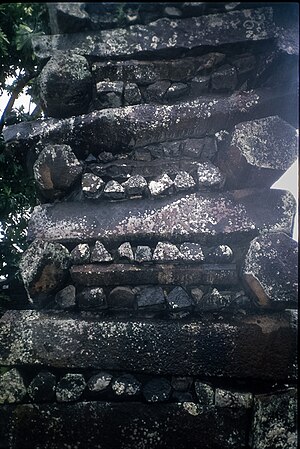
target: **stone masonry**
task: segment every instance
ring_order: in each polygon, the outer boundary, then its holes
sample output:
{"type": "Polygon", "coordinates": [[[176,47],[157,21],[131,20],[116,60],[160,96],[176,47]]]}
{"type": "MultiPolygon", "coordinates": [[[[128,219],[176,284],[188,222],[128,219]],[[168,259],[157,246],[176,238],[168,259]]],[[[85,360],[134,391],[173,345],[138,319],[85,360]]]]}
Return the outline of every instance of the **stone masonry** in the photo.
{"type": "Polygon", "coordinates": [[[48,3],[52,35],[34,37],[32,46],[43,67],[38,81],[45,118],[6,127],[4,131],[6,146],[25,153],[41,198],[31,217],[28,230],[29,249],[21,256],[20,271],[28,297],[24,310],[8,310],[0,319],[0,447],[7,449],[190,449],[296,449],[297,359],[297,244],[291,236],[295,213],[295,200],[289,192],[269,188],[295,162],[298,153],[297,84],[298,51],[297,4],[287,3],[48,3]]]}

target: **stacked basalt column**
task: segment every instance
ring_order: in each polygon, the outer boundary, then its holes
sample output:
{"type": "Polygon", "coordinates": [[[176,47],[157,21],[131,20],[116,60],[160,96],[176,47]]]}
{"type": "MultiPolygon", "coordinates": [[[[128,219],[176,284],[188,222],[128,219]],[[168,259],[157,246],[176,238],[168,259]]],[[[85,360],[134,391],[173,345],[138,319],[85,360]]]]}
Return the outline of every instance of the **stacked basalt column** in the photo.
{"type": "Polygon", "coordinates": [[[1,317],[0,446],[13,449],[34,448],[86,448],[251,449],[296,448],[296,370],[297,244],[291,237],[296,204],[290,192],[270,189],[273,183],[290,167],[297,157],[297,13],[294,6],[280,4],[206,3],[169,3],[58,3],[49,5],[53,35],[34,38],[34,52],[44,65],[40,77],[40,95],[46,118],[5,128],[6,146],[26,153],[39,190],[41,204],[34,209],[28,228],[29,247],[23,256],[20,269],[28,297],[27,310],[10,310],[1,317]]]}

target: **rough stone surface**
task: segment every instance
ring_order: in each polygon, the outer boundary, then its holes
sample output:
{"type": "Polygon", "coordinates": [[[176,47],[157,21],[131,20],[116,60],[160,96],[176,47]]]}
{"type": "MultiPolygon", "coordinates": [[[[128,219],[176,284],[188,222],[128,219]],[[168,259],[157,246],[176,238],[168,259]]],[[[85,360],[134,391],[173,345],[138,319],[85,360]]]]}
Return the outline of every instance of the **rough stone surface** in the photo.
{"type": "Polygon", "coordinates": [[[43,196],[51,200],[61,197],[66,194],[79,178],[83,169],[80,163],[73,152],[70,146],[66,145],[47,145],[40,153],[33,167],[33,171],[36,182],[43,196]]]}
{"type": "Polygon", "coordinates": [[[156,180],[150,181],[149,186],[149,188],[151,195],[156,196],[167,193],[169,192],[171,187],[173,186],[173,182],[171,178],[167,174],[163,174],[163,175],[157,178],[156,180]]]}
{"type": "Polygon", "coordinates": [[[148,246],[142,245],[138,245],[135,252],[135,261],[140,263],[152,261],[152,251],[150,247],[148,246]]]}
{"type": "Polygon", "coordinates": [[[251,393],[244,393],[240,392],[232,391],[216,388],[215,395],[215,405],[222,407],[240,407],[251,408],[253,401],[253,397],[251,393]]]}
{"type": "Polygon", "coordinates": [[[177,261],[182,259],[181,253],[180,252],[176,245],[166,242],[158,242],[154,250],[152,260],[162,263],[165,262],[172,262],[177,261]]]}
{"type": "Polygon", "coordinates": [[[98,287],[93,287],[95,288],[85,288],[81,293],[77,295],[77,304],[79,308],[79,309],[86,310],[101,310],[106,309],[107,306],[106,301],[106,297],[102,288],[98,287]]]}
{"type": "Polygon", "coordinates": [[[102,242],[98,241],[96,241],[94,248],[92,251],[91,256],[91,262],[109,262],[113,261],[113,257],[111,255],[106,249],[102,242]]]}
{"type": "Polygon", "coordinates": [[[46,449],[65,449],[69,446],[81,449],[96,449],[100,440],[102,449],[108,449],[122,447],[126,449],[133,449],[142,445],[146,448],[162,448],[179,449],[190,447],[196,449],[211,449],[219,447],[222,440],[222,449],[245,449],[247,445],[247,431],[249,419],[246,410],[208,407],[203,414],[199,405],[192,402],[165,404],[166,403],[153,404],[137,402],[131,403],[94,401],[69,404],[60,403],[56,404],[27,404],[21,405],[9,410],[12,415],[7,428],[9,441],[12,449],[26,449],[34,447],[42,447],[46,449]]]}
{"type": "Polygon", "coordinates": [[[200,95],[208,92],[210,87],[210,83],[211,77],[207,75],[196,75],[191,81],[191,91],[195,94],[200,95]]]}
{"type": "Polygon", "coordinates": [[[97,396],[100,392],[100,394],[108,390],[111,384],[113,377],[111,374],[103,371],[100,372],[92,376],[87,383],[87,388],[88,392],[92,394],[93,396],[97,396]]]}
{"type": "Polygon", "coordinates": [[[110,292],[108,297],[107,300],[107,304],[109,309],[122,310],[134,309],[135,299],[135,294],[132,289],[128,287],[118,286],[117,286],[110,292]]]}
{"type": "Polygon", "coordinates": [[[215,393],[213,387],[210,385],[199,381],[195,381],[195,391],[200,405],[206,407],[214,404],[215,402],[215,393]]]}
{"type": "Polygon", "coordinates": [[[139,175],[135,175],[130,177],[127,181],[125,181],[122,185],[125,189],[127,194],[130,196],[143,196],[144,193],[147,187],[147,182],[145,178],[143,176],[139,175]]]}
{"type": "Polygon", "coordinates": [[[137,295],[137,308],[140,310],[147,309],[152,311],[157,310],[161,310],[165,309],[165,302],[164,293],[161,287],[154,286],[156,287],[151,287],[143,288],[137,295]]]}
{"type": "Polygon", "coordinates": [[[188,190],[193,188],[196,184],[193,178],[190,174],[185,171],[180,171],[176,176],[174,180],[174,184],[176,191],[183,191],[188,190]]]}
{"type": "Polygon", "coordinates": [[[142,203],[139,199],[117,203],[108,203],[103,207],[89,203],[75,203],[65,202],[52,205],[36,206],[29,222],[28,239],[42,238],[47,240],[79,243],[100,238],[106,244],[110,243],[120,244],[127,240],[138,245],[143,241],[143,245],[155,244],[159,241],[186,242],[188,237],[195,242],[202,243],[206,242],[228,244],[233,239],[237,244],[245,235],[249,238],[256,236],[258,232],[266,231],[291,233],[295,208],[295,199],[289,192],[277,190],[251,189],[216,194],[194,194],[157,199],[153,201],[145,199],[142,203]]]}
{"type": "Polygon", "coordinates": [[[59,308],[63,309],[65,310],[74,308],[76,304],[75,298],[76,296],[76,291],[75,286],[71,285],[68,285],[63,289],[58,292],[55,296],[55,301],[59,308]]]}
{"type": "Polygon", "coordinates": [[[53,401],[55,395],[56,381],[56,377],[48,371],[44,370],[38,373],[31,382],[28,387],[27,392],[31,399],[35,402],[43,402],[47,401],[48,402],[53,401]]]}
{"type": "Polygon", "coordinates": [[[22,401],[25,396],[27,391],[22,377],[20,373],[16,368],[12,368],[0,376],[0,404],[11,403],[16,403],[22,401]]]}
{"type": "Polygon", "coordinates": [[[205,257],[202,250],[201,246],[197,243],[186,242],[180,245],[180,251],[182,258],[182,260],[189,262],[200,262],[205,260],[205,257]]]}
{"type": "Polygon", "coordinates": [[[254,294],[259,305],[265,307],[297,308],[298,300],[298,277],[296,268],[298,263],[298,246],[297,242],[283,233],[274,233],[263,235],[256,238],[250,243],[250,247],[246,256],[243,272],[243,278],[248,288],[254,294]]]}
{"type": "Polygon", "coordinates": [[[114,393],[120,400],[125,399],[134,398],[136,401],[136,397],[140,395],[141,389],[141,384],[133,375],[129,374],[125,374],[114,379],[111,385],[112,390],[114,393]]]}
{"type": "Polygon", "coordinates": [[[112,180],[107,183],[104,189],[104,194],[106,198],[115,200],[119,199],[123,199],[125,196],[125,190],[123,186],[116,181],[112,180]]]}
{"type": "Polygon", "coordinates": [[[177,391],[182,392],[189,390],[191,387],[193,382],[193,378],[188,376],[178,377],[180,376],[173,376],[171,380],[171,385],[173,389],[177,391]]]}
{"type": "Polygon", "coordinates": [[[192,300],[187,293],[182,287],[178,286],[177,286],[167,295],[166,299],[169,310],[173,311],[174,312],[185,310],[191,310],[193,304],[192,300]]]}
{"type": "Polygon", "coordinates": [[[115,82],[107,82],[99,82],[96,86],[98,103],[100,108],[114,108],[121,107],[123,102],[124,83],[119,81],[115,82]]]}
{"type": "Polygon", "coordinates": [[[125,106],[129,105],[133,105],[141,103],[142,99],[140,91],[136,83],[126,83],[124,89],[124,100],[125,106]]]}
{"type": "Polygon", "coordinates": [[[68,117],[85,113],[87,112],[92,96],[92,77],[87,60],[82,55],[63,52],[56,52],[42,70],[40,76],[40,93],[42,106],[46,114],[53,117],[68,117]]]}
{"type": "Polygon", "coordinates": [[[145,100],[152,103],[152,102],[156,103],[156,102],[160,103],[163,102],[164,95],[165,95],[171,84],[171,82],[166,80],[161,80],[163,81],[157,81],[154,83],[149,85],[146,90],[145,93],[145,100]]]}
{"type": "Polygon", "coordinates": [[[297,158],[298,150],[297,137],[297,130],[292,126],[277,116],[271,116],[261,119],[244,122],[235,126],[232,134],[227,142],[220,146],[216,161],[216,163],[226,176],[226,187],[235,189],[247,187],[269,187],[282,176],[285,171],[290,167],[297,158]]]}
{"type": "Polygon", "coordinates": [[[175,101],[183,97],[188,94],[189,90],[189,86],[187,84],[183,83],[173,83],[167,90],[165,95],[165,99],[168,101],[175,101]]]}
{"type": "Polygon", "coordinates": [[[229,263],[232,261],[233,257],[233,252],[231,248],[227,245],[218,245],[217,247],[211,248],[206,256],[206,261],[212,263],[229,263]]]}
{"type": "Polygon", "coordinates": [[[148,264],[141,265],[118,264],[106,266],[102,265],[95,265],[73,266],[70,271],[71,277],[76,284],[86,286],[95,286],[99,285],[106,286],[129,285],[143,285],[147,284],[156,285],[194,285],[198,283],[213,285],[226,285],[230,286],[238,284],[238,277],[236,264],[216,265],[203,264],[199,265],[194,263],[190,265],[186,264],[182,265],[169,263],[156,264],[152,266],[148,264]]]}
{"type": "Polygon", "coordinates": [[[206,54],[196,57],[188,57],[177,59],[165,60],[145,61],[136,60],[118,61],[96,62],[92,65],[92,69],[94,76],[97,81],[107,78],[113,81],[121,79],[126,82],[141,85],[147,85],[163,79],[167,79],[173,82],[190,79],[198,73],[204,70],[211,70],[225,59],[225,54],[215,52],[206,54]]]}
{"type": "Polygon", "coordinates": [[[219,68],[214,72],[213,73],[211,79],[212,89],[215,91],[232,91],[236,88],[237,82],[237,75],[235,67],[234,67],[227,64],[219,68]]]}
{"type": "Polygon", "coordinates": [[[20,270],[24,285],[28,293],[29,299],[32,303],[39,305],[45,298],[41,298],[41,295],[50,293],[61,286],[68,272],[70,257],[69,250],[59,243],[53,243],[37,239],[33,242],[23,254],[20,263],[20,270]]]}
{"type": "Polygon", "coordinates": [[[85,34],[78,34],[71,38],[67,35],[61,35],[54,38],[50,36],[43,36],[33,39],[33,49],[38,58],[47,58],[58,50],[65,50],[74,49],[77,53],[85,55],[110,58],[123,56],[130,57],[140,53],[147,54],[154,54],[162,50],[166,50],[175,48],[186,49],[202,46],[217,45],[268,39],[274,37],[275,31],[271,8],[258,8],[231,12],[224,14],[215,14],[176,20],[163,18],[147,25],[134,25],[124,30],[117,29],[100,31],[88,34],[89,38],[88,46],[85,34]]]}
{"type": "Polygon", "coordinates": [[[127,260],[131,262],[134,261],[134,255],[130,242],[124,242],[118,247],[117,252],[117,256],[119,260],[127,260]]]}
{"type": "Polygon", "coordinates": [[[295,86],[288,86],[284,88],[260,89],[235,93],[231,95],[219,95],[216,99],[209,96],[183,103],[172,105],[155,105],[145,104],[92,112],[84,115],[59,120],[55,119],[37,120],[33,122],[25,122],[7,127],[4,131],[4,136],[6,143],[21,151],[25,147],[34,149],[38,143],[44,145],[50,142],[70,145],[79,156],[84,148],[94,154],[104,151],[116,153],[147,145],[163,142],[167,140],[175,140],[187,138],[199,138],[213,134],[223,129],[227,129],[238,123],[267,116],[271,111],[276,110],[281,116],[289,118],[294,121],[298,111],[295,96],[295,86]]]}
{"type": "Polygon", "coordinates": [[[77,264],[81,264],[88,263],[90,260],[90,250],[89,245],[84,243],[80,243],[72,250],[70,254],[71,256],[71,263],[77,265],[77,264]]]}
{"type": "Polygon", "coordinates": [[[210,162],[205,162],[200,164],[199,162],[197,172],[197,177],[199,189],[213,188],[217,189],[221,189],[225,183],[225,179],[224,175],[220,172],[219,168],[214,165],[210,162]]]}
{"type": "Polygon", "coordinates": [[[151,403],[162,402],[167,401],[170,397],[172,391],[172,387],[170,383],[167,379],[161,378],[156,378],[158,379],[153,379],[149,381],[144,385],[143,390],[143,394],[146,401],[151,403]]]}
{"type": "Polygon", "coordinates": [[[82,374],[73,373],[69,373],[62,377],[58,383],[56,389],[56,398],[58,402],[69,402],[79,400],[86,386],[85,380],[82,374]]]}
{"type": "Polygon", "coordinates": [[[229,307],[232,301],[231,295],[226,295],[221,294],[217,288],[213,288],[211,292],[208,293],[201,298],[201,300],[196,302],[196,310],[199,311],[219,311],[229,307]]]}
{"type": "Polygon", "coordinates": [[[0,363],[5,366],[29,364],[60,368],[92,368],[104,370],[121,370],[134,373],[140,372],[183,376],[187,373],[192,376],[211,376],[225,378],[244,378],[286,382],[295,380],[297,332],[295,314],[290,311],[265,315],[233,316],[223,315],[221,319],[214,319],[210,316],[203,316],[196,321],[136,320],[100,320],[96,317],[83,318],[82,314],[78,314],[77,318],[65,317],[64,313],[51,312],[28,311],[7,311],[0,320],[0,363]]]}
{"type": "Polygon", "coordinates": [[[254,416],[252,428],[251,442],[253,449],[285,448],[293,449],[297,449],[297,391],[294,387],[280,393],[265,395],[257,395],[254,399],[254,416]]]}
{"type": "Polygon", "coordinates": [[[82,190],[84,194],[87,198],[96,199],[100,197],[102,193],[105,183],[102,178],[98,176],[91,173],[85,173],[82,178],[82,190]]]}

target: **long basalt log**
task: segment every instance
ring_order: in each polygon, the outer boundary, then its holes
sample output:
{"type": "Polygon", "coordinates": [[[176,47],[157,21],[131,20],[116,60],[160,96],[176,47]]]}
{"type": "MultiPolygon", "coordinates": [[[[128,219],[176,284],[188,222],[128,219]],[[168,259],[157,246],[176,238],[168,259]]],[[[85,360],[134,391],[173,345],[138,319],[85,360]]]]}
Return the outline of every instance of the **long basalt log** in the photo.
{"type": "Polygon", "coordinates": [[[219,45],[270,39],[276,37],[276,29],[273,19],[273,13],[272,8],[262,8],[230,12],[225,14],[218,14],[175,20],[163,18],[147,25],[134,25],[126,29],[105,30],[96,32],[80,33],[72,35],[39,36],[33,40],[33,49],[38,58],[49,58],[55,51],[67,51],[71,50],[78,54],[89,56],[104,58],[132,57],[140,54],[149,56],[165,50],[186,50],[198,47],[219,45]]]}
{"type": "Polygon", "coordinates": [[[163,449],[167,447],[171,449],[181,449],[187,447],[198,449],[241,449],[247,447],[247,428],[249,424],[249,411],[244,407],[238,407],[230,408],[211,405],[204,408],[193,402],[152,405],[140,403],[81,402],[70,404],[27,404],[8,407],[0,407],[0,413],[10,418],[7,425],[7,441],[10,440],[10,449],[29,449],[41,447],[45,449],[58,449],[74,447],[78,449],[95,448],[109,449],[113,448],[134,449],[139,447],[163,449]]]}
{"type": "Polygon", "coordinates": [[[162,240],[170,240],[174,242],[192,241],[215,243],[233,240],[237,242],[246,237],[251,239],[264,230],[276,230],[291,234],[292,227],[295,210],[295,200],[289,192],[277,190],[268,190],[250,189],[216,194],[192,194],[184,196],[169,197],[155,200],[148,199],[106,203],[102,208],[97,201],[75,202],[68,202],[42,205],[35,208],[29,224],[28,233],[28,240],[38,239],[60,242],[76,242],[91,241],[99,239],[104,243],[111,244],[122,243],[126,241],[147,244],[156,243],[162,240]]]}
{"type": "Polygon", "coordinates": [[[190,266],[185,264],[184,266],[178,266],[170,264],[151,266],[140,266],[124,264],[117,264],[108,266],[98,265],[72,266],[71,271],[72,280],[77,284],[90,286],[137,285],[149,284],[176,285],[193,285],[197,284],[231,285],[237,283],[237,272],[235,264],[227,264],[222,266],[212,265],[206,265],[190,266]]]}
{"type": "Polygon", "coordinates": [[[202,137],[213,134],[223,129],[228,129],[243,121],[260,118],[270,115],[270,111],[284,117],[287,121],[290,116],[294,121],[297,114],[297,99],[293,89],[287,91],[272,89],[258,89],[254,91],[234,93],[230,96],[207,96],[195,101],[168,106],[146,105],[138,105],[119,108],[106,109],[75,117],[64,119],[50,119],[25,122],[7,127],[4,131],[4,137],[7,145],[11,145],[20,151],[27,149],[34,150],[38,144],[57,143],[70,145],[78,157],[83,156],[90,151],[97,155],[100,151],[106,150],[113,152],[127,151],[135,147],[171,140],[202,137]]]}
{"type": "Polygon", "coordinates": [[[0,322],[0,364],[5,365],[42,365],[59,368],[91,368],[162,374],[209,376],[229,378],[247,378],[277,381],[282,381],[295,378],[295,370],[297,333],[294,314],[290,312],[280,314],[231,317],[225,315],[219,320],[208,315],[197,321],[185,322],[173,321],[129,320],[125,321],[84,318],[79,314],[76,318],[59,313],[28,311],[10,311],[5,313],[0,322]]]}

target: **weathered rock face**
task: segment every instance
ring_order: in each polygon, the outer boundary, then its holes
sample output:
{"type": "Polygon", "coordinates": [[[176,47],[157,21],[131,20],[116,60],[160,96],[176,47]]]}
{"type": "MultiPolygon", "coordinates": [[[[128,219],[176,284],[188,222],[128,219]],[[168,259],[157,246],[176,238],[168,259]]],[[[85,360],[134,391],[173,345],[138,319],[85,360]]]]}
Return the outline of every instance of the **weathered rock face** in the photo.
{"type": "Polygon", "coordinates": [[[52,200],[60,197],[70,190],[73,185],[79,178],[83,170],[82,166],[68,145],[48,145],[40,153],[33,167],[33,169],[35,180],[44,197],[52,200]]]}
{"type": "Polygon", "coordinates": [[[87,60],[82,56],[76,53],[67,55],[66,53],[56,53],[44,67],[40,75],[40,92],[43,108],[46,114],[53,117],[69,117],[87,112],[92,96],[92,79],[87,60]]]}
{"type": "Polygon", "coordinates": [[[118,203],[106,203],[104,207],[99,208],[97,203],[57,203],[53,205],[36,206],[29,225],[28,238],[32,240],[37,238],[51,241],[74,242],[79,243],[83,240],[94,240],[100,238],[105,243],[123,243],[123,241],[156,243],[167,239],[173,242],[184,242],[188,240],[195,240],[199,242],[238,239],[245,236],[254,237],[259,231],[276,230],[290,234],[292,226],[295,207],[295,202],[291,194],[284,191],[251,189],[217,194],[193,194],[157,200],[154,202],[149,200],[118,203]]]}
{"type": "Polygon", "coordinates": [[[260,306],[270,308],[296,308],[298,296],[298,278],[296,270],[298,258],[298,243],[283,233],[274,233],[267,235],[263,235],[256,238],[250,243],[250,247],[246,256],[243,272],[243,278],[247,286],[251,290],[260,306]]]}
{"type": "Polygon", "coordinates": [[[68,272],[69,262],[70,257],[69,252],[64,246],[59,243],[52,243],[39,240],[35,240],[29,247],[23,255],[20,264],[21,275],[25,286],[29,296],[29,300],[38,304],[41,301],[46,301],[47,294],[54,291],[61,286],[68,272]]]}
{"type": "Polygon", "coordinates": [[[241,123],[235,126],[232,135],[223,142],[220,143],[220,150],[217,156],[217,163],[220,168],[226,175],[226,183],[228,188],[254,187],[258,187],[262,186],[269,187],[290,167],[297,157],[297,130],[277,116],[271,116],[262,119],[241,123]]]}
{"type": "Polygon", "coordinates": [[[8,310],[0,320],[0,447],[14,449],[51,448],[200,449],[296,449],[295,405],[297,313],[296,243],[290,239],[296,204],[290,193],[269,188],[295,160],[297,144],[298,12],[291,4],[260,3],[100,3],[48,3],[52,35],[33,38],[33,48],[43,67],[39,86],[45,118],[5,127],[4,135],[8,150],[22,152],[39,188],[41,204],[33,211],[28,230],[29,248],[23,255],[20,270],[31,301],[24,310],[8,310]]]}

